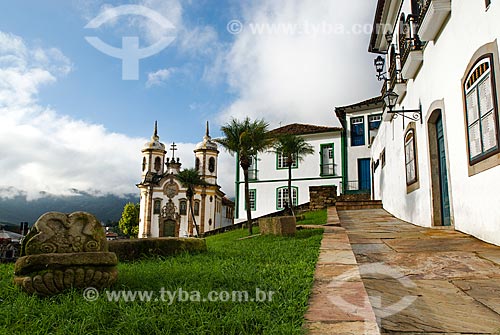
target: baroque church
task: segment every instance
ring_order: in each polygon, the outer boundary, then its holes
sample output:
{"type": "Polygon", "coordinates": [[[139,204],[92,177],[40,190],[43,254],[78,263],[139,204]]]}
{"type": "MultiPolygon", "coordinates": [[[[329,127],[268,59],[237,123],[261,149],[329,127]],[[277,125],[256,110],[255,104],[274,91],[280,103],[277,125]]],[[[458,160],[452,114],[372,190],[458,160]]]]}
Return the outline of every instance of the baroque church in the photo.
{"type": "MultiPolygon", "coordinates": [[[[157,123],[155,123],[154,133],[150,141],[145,144],[142,150],[142,182],[136,185],[140,190],[139,238],[176,237],[188,237],[196,235],[193,219],[189,209],[190,204],[186,194],[186,190],[175,176],[181,171],[181,165],[180,159],[175,157],[176,146],[174,142],[170,147],[171,157],[167,157],[167,151],[165,146],[160,140],[157,130],[157,123]]],[[[202,141],[196,145],[194,152],[195,166],[201,178],[205,181],[205,185],[195,187],[192,206],[195,219],[201,234],[213,230],[233,225],[234,203],[225,197],[225,193],[221,191],[221,187],[217,183],[218,157],[219,152],[217,144],[212,140],[209,134],[209,126],[207,121],[206,132],[202,141]]]]}

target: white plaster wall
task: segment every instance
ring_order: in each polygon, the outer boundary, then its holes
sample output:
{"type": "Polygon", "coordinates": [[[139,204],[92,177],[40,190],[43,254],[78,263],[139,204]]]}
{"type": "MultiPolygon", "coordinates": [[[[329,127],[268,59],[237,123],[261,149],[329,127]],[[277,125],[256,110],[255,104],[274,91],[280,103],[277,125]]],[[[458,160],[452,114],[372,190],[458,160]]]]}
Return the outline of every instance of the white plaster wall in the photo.
{"type": "MultiPolygon", "coordinates": [[[[428,110],[433,102],[444,100],[443,122],[447,143],[448,173],[452,218],[456,229],[476,236],[481,239],[500,245],[500,196],[500,167],[496,167],[473,176],[469,177],[461,80],[468,64],[476,50],[500,37],[500,12],[498,3],[493,2],[487,12],[483,1],[452,1],[452,13],[447,24],[434,42],[429,42],[424,51],[424,62],[415,80],[408,80],[407,94],[398,108],[415,109],[421,102],[424,113],[424,124],[417,123],[417,134],[420,189],[406,195],[403,143],[402,119],[398,118],[391,123],[384,122],[372,150],[373,158],[378,159],[381,150],[386,147],[386,166],[383,173],[380,166],[376,174],[376,195],[383,200],[384,208],[401,219],[423,226],[431,226],[431,195],[429,177],[430,173],[426,118],[432,110],[428,110]]],[[[403,3],[403,11],[409,13],[409,0],[403,3]]]]}
{"type": "MultiPolygon", "coordinates": [[[[342,170],[341,157],[341,136],[340,132],[332,132],[330,133],[307,135],[303,137],[314,147],[315,153],[311,155],[305,156],[303,161],[299,162],[299,168],[292,170],[292,178],[295,179],[307,178],[309,180],[292,180],[292,186],[298,187],[298,204],[309,202],[309,186],[336,185],[339,193],[340,191],[341,177],[342,170]],[[336,173],[336,178],[322,178],[320,175],[320,145],[329,143],[334,143],[334,164],[337,164],[335,171],[336,173]]],[[[251,182],[248,188],[257,190],[257,207],[255,211],[252,211],[252,217],[257,217],[277,211],[276,206],[276,188],[287,186],[288,173],[288,169],[277,169],[276,162],[276,153],[268,152],[258,156],[258,161],[257,165],[258,173],[258,182],[251,182]]],[[[239,197],[237,205],[239,208],[239,215],[235,221],[238,222],[245,221],[246,217],[243,176],[243,171],[240,167],[240,179],[242,182],[239,186],[239,197]]]]}

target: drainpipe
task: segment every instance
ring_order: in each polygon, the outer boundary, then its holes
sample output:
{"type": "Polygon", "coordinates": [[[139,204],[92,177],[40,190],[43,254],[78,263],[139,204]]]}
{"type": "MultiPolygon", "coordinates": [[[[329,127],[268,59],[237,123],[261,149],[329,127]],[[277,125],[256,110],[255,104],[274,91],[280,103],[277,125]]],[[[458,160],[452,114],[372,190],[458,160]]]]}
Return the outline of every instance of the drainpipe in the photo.
{"type": "Polygon", "coordinates": [[[347,153],[347,149],[346,144],[347,146],[346,135],[346,131],[344,128],[341,133],[341,146],[342,166],[342,193],[346,193],[345,192],[347,185],[347,176],[348,166],[347,153]]]}

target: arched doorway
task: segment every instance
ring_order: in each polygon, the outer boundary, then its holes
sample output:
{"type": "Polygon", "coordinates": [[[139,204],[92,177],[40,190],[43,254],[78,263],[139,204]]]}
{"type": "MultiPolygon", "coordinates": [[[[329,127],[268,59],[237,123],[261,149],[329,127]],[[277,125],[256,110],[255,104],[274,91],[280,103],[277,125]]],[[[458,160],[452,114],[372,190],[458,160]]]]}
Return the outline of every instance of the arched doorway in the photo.
{"type": "Polygon", "coordinates": [[[433,226],[451,226],[452,222],[451,215],[449,182],[448,164],[446,146],[447,141],[445,136],[442,112],[441,109],[435,109],[432,113],[428,121],[428,130],[430,157],[431,179],[432,202],[433,216],[433,226]]]}

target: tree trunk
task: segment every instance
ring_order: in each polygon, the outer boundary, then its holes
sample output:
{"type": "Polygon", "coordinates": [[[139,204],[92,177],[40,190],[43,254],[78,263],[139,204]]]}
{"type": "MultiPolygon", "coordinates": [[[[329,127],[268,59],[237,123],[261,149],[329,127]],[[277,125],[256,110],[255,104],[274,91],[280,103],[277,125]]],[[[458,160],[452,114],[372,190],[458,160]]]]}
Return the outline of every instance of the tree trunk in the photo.
{"type": "Polygon", "coordinates": [[[292,164],[289,164],[288,169],[288,203],[290,215],[294,216],[293,206],[292,197],[292,188],[291,184],[292,178],[292,164]]]}
{"type": "Polygon", "coordinates": [[[247,225],[249,232],[250,236],[253,232],[252,228],[252,224],[251,211],[249,193],[249,183],[248,170],[250,166],[249,158],[245,156],[241,156],[240,159],[240,166],[242,167],[244,176],[244,180],[245,200],[247,219],[247,225]]]}
{"type": "Polygon", "coordinates": [[[194,193],[192,189],[190,188],[187,189],[186,196],[188,197],[189,203],[189,211],[190,211],[192,216],[193,222],[196,232],[196,234],[198,238],[200,237],[199,232],[199,230],[196,221],[193,209],[193,197],[194,193]]]}
{"type": "Polygon", "coordinates": [[[189,210],[190,210],[192,216],[193,222],[196,232],[198,239],[200,236],[198,226],[196,222],[196,221],[193,209],[193,205],[192,196],[189,200],[190,206],[189,210]]]}

